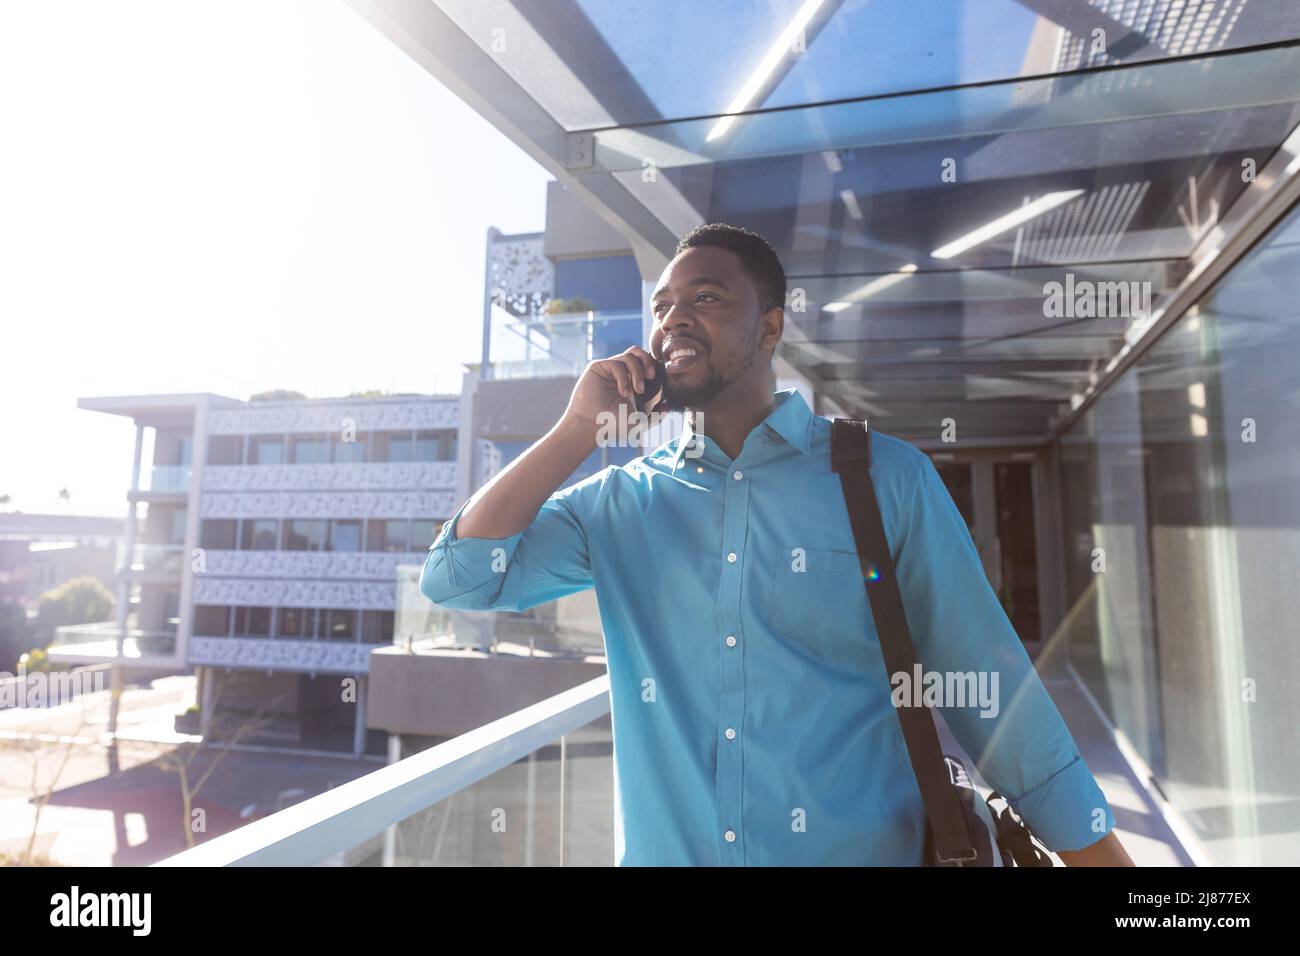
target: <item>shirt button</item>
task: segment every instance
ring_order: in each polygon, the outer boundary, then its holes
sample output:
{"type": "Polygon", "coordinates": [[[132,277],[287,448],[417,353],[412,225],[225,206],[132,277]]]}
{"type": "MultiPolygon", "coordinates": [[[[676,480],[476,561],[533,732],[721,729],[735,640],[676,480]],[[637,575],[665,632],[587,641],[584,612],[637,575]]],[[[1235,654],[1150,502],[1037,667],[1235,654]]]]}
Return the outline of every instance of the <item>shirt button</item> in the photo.
{"type": "Polygon", "coordinates": [[[697,473],[703,473],[704,471],[704,467],[702,466],[697,466],[697,473]]]}
{"type": "Polygon", "coordinates": [[[735,738],[736,734],[735,730],[732,728],[727,728],[725,732],[725,736],[730,740],[735,738]]]}
{"type": "Polygon", "coordinates": [[[732,647],[736,646],[737,641],[735,635],[727,635],[725,639],[727,646],[732,647]]]}
{"type": "Polygon", "coordinates": [[[733,473],[733,478],[736,480],[741,480],[743,477],[743,471],[738,470],[733,473]]]}
{"type": "Polygon", "coordinates": [[[728,842],[734,842],[736,838],[734,831],[728,829],[724,834],[724,839],[728,842]]]}
{"type": "Polygon", "coordinates": [[[737,556],[735,552],[730,552],[727,556],[727,561],[730,563],[735,563],[737,559],[737,556]]]}

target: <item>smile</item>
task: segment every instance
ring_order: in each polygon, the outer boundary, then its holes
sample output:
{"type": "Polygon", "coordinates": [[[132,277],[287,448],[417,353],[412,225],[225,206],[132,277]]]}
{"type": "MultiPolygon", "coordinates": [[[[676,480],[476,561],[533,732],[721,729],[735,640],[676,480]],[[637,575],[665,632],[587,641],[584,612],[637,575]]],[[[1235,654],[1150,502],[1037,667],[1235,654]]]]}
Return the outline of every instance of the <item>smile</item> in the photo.
{"type": "Polygon", "coordinates": [[[700,357],[699,351],[691,347],[673,348],[665,365],[666,371],[679,371],[696,362],[700,357]]]}

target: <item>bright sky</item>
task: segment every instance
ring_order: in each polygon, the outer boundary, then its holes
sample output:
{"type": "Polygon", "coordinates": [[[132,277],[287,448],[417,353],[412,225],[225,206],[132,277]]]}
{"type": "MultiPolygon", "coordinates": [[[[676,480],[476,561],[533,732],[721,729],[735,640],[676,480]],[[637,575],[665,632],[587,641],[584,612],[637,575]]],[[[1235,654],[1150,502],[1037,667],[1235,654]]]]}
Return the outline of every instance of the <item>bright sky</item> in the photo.
{"type": "Polygon", "coordinates": [[[458,392],[460,363],[479,359],[485,241],[489,225],[510,233],[543,229],[547,173],[339,0],[59,0],[2,0],[0,8],[0,400],[7,428],[0,450],[0,493],[23,511],[124,515],[133,441],[129,419],[76,409],[78,397],[208,391],[240,398],[276,386],[324,396],[368,388],[458,392]],[[67,486],[71,508],[61,509],[56,494],[67,486]]]}

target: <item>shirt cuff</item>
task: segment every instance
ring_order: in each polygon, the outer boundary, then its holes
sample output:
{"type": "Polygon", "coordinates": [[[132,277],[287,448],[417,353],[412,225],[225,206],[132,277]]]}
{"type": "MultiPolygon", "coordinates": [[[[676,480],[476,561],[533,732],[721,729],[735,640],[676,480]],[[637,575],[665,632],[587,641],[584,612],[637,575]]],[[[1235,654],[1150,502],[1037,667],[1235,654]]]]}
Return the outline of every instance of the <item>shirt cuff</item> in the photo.
{"type": "Polygon", "coordinates": [[[434,596],[431,592],[464,591],[478,587],[490,580],[510,562],[524,531],[502,538],[461,538],[458,533],[458,520],[469,504],[467,499],[445,523],[429,549],[422,575],[421,587],[427,596],[434,596]]]}
{"type": "Polygon", "coordinates": [[[1079,850],[1100,840],[1115,824],[1111,808],[1082,757],[1078,758],[1037,787],[1014,799],[1007,795],[1009,802],[1041,842],[1052,852],[1079,850]]]}

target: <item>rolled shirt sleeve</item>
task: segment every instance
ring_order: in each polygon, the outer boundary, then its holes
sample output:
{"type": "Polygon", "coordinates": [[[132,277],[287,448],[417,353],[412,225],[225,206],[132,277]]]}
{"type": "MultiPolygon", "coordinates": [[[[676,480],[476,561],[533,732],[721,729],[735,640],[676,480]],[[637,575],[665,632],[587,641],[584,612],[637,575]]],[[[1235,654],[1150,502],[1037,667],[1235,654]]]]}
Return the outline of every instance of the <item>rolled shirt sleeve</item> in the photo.
{"type": "Polygon", "coordinates": [[[894,546],[897,577],[910,630],[924,671],[983,676],[996,707],[983,707],[976,699],[940,708],[955,737],[974,759],[980,773],[1005,798],[1050,850],[1077,850],[1096,842],[1114,827],[1113,814],[986,577],[968,527],[929,457],[920,452],[910,501],[898,525],[894,546]]]}
{"type": "Polygon", "coordinates": [[[550,495],[524,531],[502,538],[461,538],[458,533],[458,523],[469,502],[463,503],[445,524],[429,550],[421,572],[420,589],[434,604],[451,609],[520,611],[593,587],[588,537],[584,529],[583,517],[599,498],[609,469],[550,495]]]}

